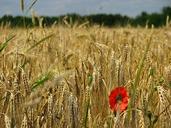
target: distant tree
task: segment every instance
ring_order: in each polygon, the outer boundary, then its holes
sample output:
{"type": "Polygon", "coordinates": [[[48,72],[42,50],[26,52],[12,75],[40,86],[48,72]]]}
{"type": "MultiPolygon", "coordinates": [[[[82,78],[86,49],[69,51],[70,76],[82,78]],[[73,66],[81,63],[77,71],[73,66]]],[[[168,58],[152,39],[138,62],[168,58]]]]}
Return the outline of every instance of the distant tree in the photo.
{"type": "Polygon", "coordinates": [[[148,22],[149,18],[148,20],[149,15],[145,12],[142,12],[142,13],[133,19],[133,25],[138,25],[145,26],[148,22]]]}
{"type": "Polygon", "coordinates": [[[170,16],[171,18],[171,7],[164,7],[162,10],[162,14],[166,16],[170,16]]]}
{"type": "Polygon", "coordinates": [[[153,25],[156,27],[158,27],[164,25],[165,24],[164,20],[165,21],[162,15],[157,13],[153,13],[148,16],[149,24],[150,26],[153,25]]]}

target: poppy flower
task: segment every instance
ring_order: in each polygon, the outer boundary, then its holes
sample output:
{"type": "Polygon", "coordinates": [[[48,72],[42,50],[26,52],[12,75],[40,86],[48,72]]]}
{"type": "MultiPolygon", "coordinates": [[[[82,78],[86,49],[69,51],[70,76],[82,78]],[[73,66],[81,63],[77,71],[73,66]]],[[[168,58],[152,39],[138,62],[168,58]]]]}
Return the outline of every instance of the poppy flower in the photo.
{"type": "Polygon", "coordinates": [[[125,87],[118,87],[113,90],[111,92],[109,96],[109,101],[110,107],[113,111],[114,113],[118,112],[122,112],[126,110],[128,105],[128,97],[129,99],[127,91],[125,87]]]}

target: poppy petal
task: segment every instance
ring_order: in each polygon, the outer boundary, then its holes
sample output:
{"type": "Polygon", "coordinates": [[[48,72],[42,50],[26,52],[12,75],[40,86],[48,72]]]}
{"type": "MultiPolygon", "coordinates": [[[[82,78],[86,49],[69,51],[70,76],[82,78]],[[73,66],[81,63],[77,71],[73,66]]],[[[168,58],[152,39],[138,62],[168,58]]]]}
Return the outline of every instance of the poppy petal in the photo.
{"type": "Polygon", "coordinates": [[[129,99],[127,91],[125,87],[118,87],[114,89],[113,89],[110,94],[109,97],[109,103],[110,107],[114,112],[119,111],[123,112],[125,109],[126,111],[126,109],[128,105],[128,97],[129,99]],[[118,97],[119,95],[119,99],[118,97]]]}

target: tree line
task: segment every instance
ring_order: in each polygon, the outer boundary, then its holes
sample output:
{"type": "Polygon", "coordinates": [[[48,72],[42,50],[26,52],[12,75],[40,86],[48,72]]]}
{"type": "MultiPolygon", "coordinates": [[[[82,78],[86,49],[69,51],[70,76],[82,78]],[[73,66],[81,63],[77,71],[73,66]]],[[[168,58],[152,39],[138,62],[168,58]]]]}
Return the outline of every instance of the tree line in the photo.
{"type": "Polygon", "coordinates": [[[143,27],[147,25],[149,26],[153,25],[154,27],[158,27],[165,26],[167,21],[168,22],[170,21],[169,16],[171,19],[171,7],[164,7],[160,13],[154,13],[148,14],[147,12],[143,12],[139,15],[133,18],[132,17],[124,16],[120,14],[100,14],[86,15],[82,16],[77,14],[69,14],[56,17],[42,16],[36,16],[28,17],[18,16],[4,15],[4,16],[0,18],[0,24],[1,26],[5,26],[7,25],[11,27],[23,27],[46,26],[51,26],[57,24],[66,24],[73,25],[77,23],[78,24],[82,24],[86,22],[88,22],[89,25],[94,25],[94,24],[106,26],[110,27],[113,26],[124,26],[129,25],[137,27],[137,26],[141,26],[143,27]]]}

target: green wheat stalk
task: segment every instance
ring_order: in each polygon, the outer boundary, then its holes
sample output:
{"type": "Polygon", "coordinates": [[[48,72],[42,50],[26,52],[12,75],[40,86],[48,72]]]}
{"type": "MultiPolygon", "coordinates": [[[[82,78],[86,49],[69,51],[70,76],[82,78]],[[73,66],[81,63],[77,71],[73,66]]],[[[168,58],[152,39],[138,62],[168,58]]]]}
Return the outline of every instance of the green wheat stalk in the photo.
{"type": "Polygon", "coordinates": [[[14,35],[13,35],[10,37],[4,42],[0,44],[0,54],[8,45],[10,40],[11,40],[16,36],[14,35]]]}
{"type": "MultiPolygon", "coordinates": [[[[134,109],[135,105],[136,95],[136,90],[139,83],[141,74],[143,69],[145,60],[149,50],[151,42],[151,38],[147,43],[147,45],[144,53],[142,58],[139,63],[138,68],[137,70],[135,79],[132,85],[132,91],[131,104],[134,109]]],[[[135,124],[135,111],[132,111],[132,127],[136,127],[135,124]]]]}

